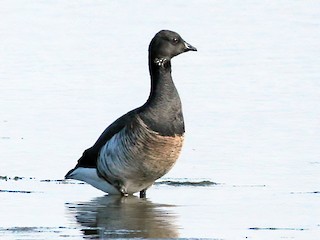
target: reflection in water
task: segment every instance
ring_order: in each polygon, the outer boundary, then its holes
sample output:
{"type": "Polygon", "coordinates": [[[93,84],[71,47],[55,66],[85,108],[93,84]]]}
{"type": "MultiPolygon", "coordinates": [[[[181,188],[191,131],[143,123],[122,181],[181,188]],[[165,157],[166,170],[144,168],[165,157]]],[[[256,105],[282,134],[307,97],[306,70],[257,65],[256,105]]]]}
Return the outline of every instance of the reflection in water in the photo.
{"type": "Polygon", "coordinates": [[[76,218],[77,222],[81,224],[84,235],[91,235],[91,237],[103,238],[112,237],[122,238],[127,237],[166,238],[174,238],[178,237],[178,232],[177,227],[175,224],[176,216],[169,207],[173,206],[167,205],[155,204],[146,199],[142,199],[132,196],[128,197],[112,196],[105,196],[96,198],[88,202],[80,203],[67,203],[66,205],[68,209],[76,218]]]}

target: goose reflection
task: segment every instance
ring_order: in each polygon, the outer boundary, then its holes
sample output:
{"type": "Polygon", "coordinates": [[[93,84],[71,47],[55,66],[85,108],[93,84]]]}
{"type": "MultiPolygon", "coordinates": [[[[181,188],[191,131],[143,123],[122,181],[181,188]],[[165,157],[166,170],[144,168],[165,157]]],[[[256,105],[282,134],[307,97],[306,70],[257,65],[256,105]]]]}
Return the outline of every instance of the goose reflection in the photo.
{"type": "Polygon", "coordinates": [[[134,238],[178,238],[178,228],[175,223],[177,215],[172,210],[172,205],[155,204],[146,199],[141,199],[134,196],[127,197],[113,196],[105,196],[96,198],[88,202],[74,203],[66,203],[66,206],[71,214],[74,215],[78,223],[80,223],[83,228],[81,229],[84,235],[91,235],[90,238],[123,238],[127,237],[134,238]]]}

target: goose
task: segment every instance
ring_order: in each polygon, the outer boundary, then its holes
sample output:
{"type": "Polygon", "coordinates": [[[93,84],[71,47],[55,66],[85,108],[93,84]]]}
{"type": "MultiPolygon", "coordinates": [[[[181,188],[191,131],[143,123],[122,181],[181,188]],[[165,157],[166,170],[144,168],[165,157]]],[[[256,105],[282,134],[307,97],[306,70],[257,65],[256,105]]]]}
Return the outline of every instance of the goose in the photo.
{"type": "Polygon", "coordinates": [[[178,33],[168,30],[161,30],[152,39],[148,49],[149,69],[151,80],[151,89],[150,94],[146,102],[141,106],[128,112],[116,120],[104,130],[93,146],[85,150],[74,168],[66,174],[65,179],[73,179],[85,182],[100,190],[109,194],[119,194],[126,196],[139,192],[141,198],[146,197],[146,191],[155,181],[163,176],[172,168],[179,156],[183,143],[185,128],[180,97],[174,84],[171,73],[171,59],[179,54],[190,51],[197,51],[197,49],[183,40],[178,33]]]}

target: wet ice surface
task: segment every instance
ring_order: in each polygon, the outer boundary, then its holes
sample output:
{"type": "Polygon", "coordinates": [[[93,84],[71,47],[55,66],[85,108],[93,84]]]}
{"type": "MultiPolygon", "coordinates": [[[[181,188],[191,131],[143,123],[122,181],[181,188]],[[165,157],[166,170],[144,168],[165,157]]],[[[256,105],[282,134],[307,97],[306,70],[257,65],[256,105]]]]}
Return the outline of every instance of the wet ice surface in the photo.
{"type": "Polygon", "coordinates": [[[320,133],[320,87],[319,2],[292,1],[244,2],[240,5],[232,1],[169,1],[159,5],[155,2],[114,3],[99,1],[29,2],[1,1],[0,6],[0,111],[0,175],[18,179],[0,179],[0,239],[27,239],[129,237],[167,237],[176,238],[207,237],[219,239],[319,239],[320,231],[319,211],[320,133]],[[91,146],[107,125],[127,111],[144,103],[149,93],[149,81],[147,63],[147,45],[156,32],[165,28],[175,30],[191,44],[198,48],[198,52],[184,54],[173,60],[173,76],[183,103],[186,126],[186,140],[181,157],[170,173],[149,191],[147,200],[106,197],[100,192],[86,185],[52,180],[62,179],[65,173],[75,165],[83,150],[91,146]],[[203,181],[219,184],[192,184],[203,181]]]}

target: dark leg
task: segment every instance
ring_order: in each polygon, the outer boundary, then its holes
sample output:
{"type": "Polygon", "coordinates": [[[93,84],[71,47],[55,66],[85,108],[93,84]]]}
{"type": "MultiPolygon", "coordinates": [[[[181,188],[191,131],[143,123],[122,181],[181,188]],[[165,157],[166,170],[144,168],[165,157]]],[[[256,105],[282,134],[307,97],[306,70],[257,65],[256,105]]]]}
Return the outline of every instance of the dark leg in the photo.
{"type": "Polygon", "coordinates": [[[140,191],[140,198],[146,198],[146,189],[142,189],[144,190],[140,191]]]}

